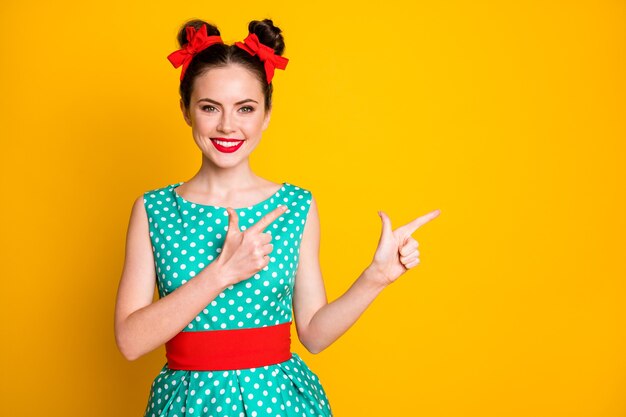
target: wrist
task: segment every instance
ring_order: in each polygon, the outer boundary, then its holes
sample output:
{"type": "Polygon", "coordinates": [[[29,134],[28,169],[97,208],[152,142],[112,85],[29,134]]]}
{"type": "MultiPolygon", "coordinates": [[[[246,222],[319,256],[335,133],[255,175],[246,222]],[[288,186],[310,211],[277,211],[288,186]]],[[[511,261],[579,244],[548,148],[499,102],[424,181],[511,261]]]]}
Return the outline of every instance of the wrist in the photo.
{"type": "Polygon", "coordinates": [[[210,285],[219,287],[222,290],[224,290],[230,286],[234,282],[228,274],[225,268],[218,262],[214,261],[205,268],[203,269],[202,273],[204,282],[210,285]]]}
{"type": "Polygon", "coordinates": [[[375,264],[371,263],[365,270],[363,274],[364,279],[369,283],[375,287],[379,287],[381,290],[388,286],[391,282],[387,278],[383,270],[375,264]]]}

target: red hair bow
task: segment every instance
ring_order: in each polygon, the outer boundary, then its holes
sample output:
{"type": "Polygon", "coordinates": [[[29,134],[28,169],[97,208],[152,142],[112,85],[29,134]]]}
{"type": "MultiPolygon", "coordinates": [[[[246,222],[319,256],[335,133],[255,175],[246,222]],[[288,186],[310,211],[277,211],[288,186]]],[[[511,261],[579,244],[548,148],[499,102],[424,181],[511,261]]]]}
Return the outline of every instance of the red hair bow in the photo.
{"type": "Polygon", "coordinates": [[[182,81],[187,68],[190,62],[195,55],[201,51],[214,44],[223,42],[220,36],[208,36],[206,25],[203,24],[197,32],[193,26],[187,26],[186,29],[187,44],[179,50],[172,52],[167,58],[176,69],[182,65],[180,80],[182,81]]]}
{"type": "Polygon", "coordinates": [[[286,58],[275,54],[273,49],[261,43],[260,42],[256,34],[250,32],[243,42],[235,42],[235,45],[253,55],[258,55],[259,59],[264,63],[265,71],[268,84],[271,83],[274,73],[274,68],[282,69],[284,70],[289,60],[286,58]]]}

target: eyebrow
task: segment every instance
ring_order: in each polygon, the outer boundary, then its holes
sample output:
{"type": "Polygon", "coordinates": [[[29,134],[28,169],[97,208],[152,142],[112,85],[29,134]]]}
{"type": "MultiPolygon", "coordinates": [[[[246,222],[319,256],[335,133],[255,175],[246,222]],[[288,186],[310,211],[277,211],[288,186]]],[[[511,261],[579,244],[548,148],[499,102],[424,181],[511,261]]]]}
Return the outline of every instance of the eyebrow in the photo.
{"type": "MultiPolygon", "coordinates": [[[[197,103],[199,103],[204,101],[219,105],[221,106],[222,104],[217,101],[213,100],[209,98],[202,98],[197,101],[197,103]]],[[[246,99],[236,102],[235,105],[239,105],[248,102],[253,102],[258,104],[258,102],[257,101],[250,98],[249,98],[247,99],[246,99]]]]}

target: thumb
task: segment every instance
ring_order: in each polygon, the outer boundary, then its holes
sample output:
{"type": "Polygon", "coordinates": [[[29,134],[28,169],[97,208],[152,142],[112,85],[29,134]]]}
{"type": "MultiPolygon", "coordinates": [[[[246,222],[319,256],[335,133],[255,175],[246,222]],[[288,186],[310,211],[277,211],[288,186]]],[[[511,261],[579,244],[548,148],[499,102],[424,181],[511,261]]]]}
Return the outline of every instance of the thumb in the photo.
{"type": "Polygon", "coordinates": [[[380,240],[383,241],[388,239],[392,237],[393,232],[392,231],[391,225],[391,221],[387,215],[381,210],[382,211],[378,211],[378,213],[382,220],[382,229],[381,236],[380,240]]]}
{"type": "Polygon", "coordinates": [[[237,211],[230,207],[226,208],[229,216],[228,231],[227,235],[231,233],[231,231],[235,232],[239,232],[238,220],[238,216],[236,212],[237,211]]]}

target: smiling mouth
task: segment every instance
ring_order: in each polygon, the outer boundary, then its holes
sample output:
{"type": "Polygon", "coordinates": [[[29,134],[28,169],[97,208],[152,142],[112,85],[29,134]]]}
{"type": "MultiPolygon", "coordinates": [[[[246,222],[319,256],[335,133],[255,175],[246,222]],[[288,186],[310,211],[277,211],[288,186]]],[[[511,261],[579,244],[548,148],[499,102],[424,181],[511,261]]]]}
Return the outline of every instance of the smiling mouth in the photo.
{"type": "Polygon", "coordinates": [[[226,146],[239,143],[239,142],[243,142],[243,139],[236,139],[216,138],[211,138],[211,140],[215,141],[221,145],[225,145],[226,146]]]}
{"type": "Polygon", "coordinates": [[[233,139],[227,138],[210,138],[211,141],[217,149],[221,152],[226,153],[230,153],[235,151],[240,148],[244,141],[244,140],[233,139]]]}

